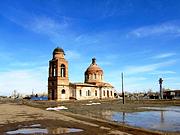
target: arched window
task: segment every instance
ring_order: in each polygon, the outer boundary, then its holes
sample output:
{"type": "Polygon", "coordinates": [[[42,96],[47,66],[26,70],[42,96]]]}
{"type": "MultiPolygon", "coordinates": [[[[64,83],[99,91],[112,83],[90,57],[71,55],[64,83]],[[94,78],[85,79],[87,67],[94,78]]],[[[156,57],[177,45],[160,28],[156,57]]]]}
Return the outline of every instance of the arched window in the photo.
{"type": "Polygon", "coordinates": [[[60,71],[61,75],[60,73],[61,77],[65,77],[66,76],[65,71],[65,65],[63,64],[61,64],[61,68],[60,66],[61,70],[60,71]]]}
{"type": "Polygon", "coordinates": [[[64,94],[65,94],[65,90],[63,88],[61,93],[64,94]]]}
{"type": "Polygon", "coordinates": [[[105,91],[103,91],[103,95],[105,96],[105,91]]]}
{"type": "Polygon", "coordinates": [[[87,81],[88,79],[88,75],[86,73],[85,77],[87,81]]]}
{"type": "Polygon", "coordinates": [[[95,90],[95,96],[97,96],[97,90],[95,90]]]}
{"type": "Polygon", "coordinates": [[[82,96],[82,90],[78,91],[80,92],[80,96],[82,96]]]}
{"type": "Polygon", "coordinates": [[[53,76],[56,76],[56,65],[54,63],[53,68],[53,76]]]}
{"type": "Polygon", "coordinates": [[[109,90],[107,90],[107,97],[109,97],[109,90]]]}
{"type": "Polygon", "coordinates": [[[89,89],[88,92],[88,96],[91,96],[91,93],[89,89]]]}

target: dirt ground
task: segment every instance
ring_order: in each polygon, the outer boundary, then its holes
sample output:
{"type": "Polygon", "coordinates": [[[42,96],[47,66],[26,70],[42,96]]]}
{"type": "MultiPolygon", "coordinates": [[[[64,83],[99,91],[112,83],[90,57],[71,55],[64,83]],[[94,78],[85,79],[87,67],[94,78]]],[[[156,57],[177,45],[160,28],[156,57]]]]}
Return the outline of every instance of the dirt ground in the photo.
{"type": "Polygon", "coordinates": [[[111,134],[128,135],[132,134],[137,135],[148,135],[169,134],[173,134],[175,135],[179,133],[165,133],[156,131],[146,130],[141,128],[137,128],[112,122],[105,119],[102,116],[99,112],[102,112],[102,110],[113,110],[125,112],[144,111],[144,109],[137,107],[148,106],[157,106],[180,105],[180,100],[172,101],[173,100],[165,101],[127,101],[124,106],[121,101],[117,100],[110,100],[82,101],[69,101],[65,102],[45,101],[39,101],[17,100],[0,100],[0,134],[3,135],[8,131],[16,130],[25,127],[36,124],[40,124],[42,128],[48,129],[48,134],[59,134],[64,133],[58,128],[74,128],[81,129],[84,131],[71,133],[66,133],[67,134],[92,135],[111,134]],[[56,107],[62,105],[68,107],[68,110],[58,111],[46,111],[45,109],[48,107],[56,107]],[[101,103],[98,105],[86,105],[92,103],[92,102],[97,103],[101,103]]]}

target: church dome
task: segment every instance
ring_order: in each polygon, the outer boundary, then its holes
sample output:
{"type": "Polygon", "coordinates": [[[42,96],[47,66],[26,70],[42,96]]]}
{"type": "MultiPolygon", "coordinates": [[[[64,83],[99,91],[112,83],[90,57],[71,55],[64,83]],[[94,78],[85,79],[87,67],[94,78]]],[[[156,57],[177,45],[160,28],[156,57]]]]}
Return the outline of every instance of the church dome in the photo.
{"type": "Polygon", "coordinates": [[[65,54],[63,49],[58,47],[54,49],[53,54],[60,53],[61,53],[65,54]]]}
{"type": "Polygon", "coordinates": [[[96,59],[94,58],[93,57],[91,65],[89,66],[85,72],[85,82],[88,83],[92,83],[101,82],[103,78],[103,71],[96,63],[96,59]]]}
{"type": "Polygon", "coordinates": [[[92,64],[88,67],[85,73],[95,73],[100,72],[98,73],[103,73],[103,71],[96,63],[96,59],[94,57],[92,60],[92,64]]]}
{"type": "Polygon", "coordinates": [[[60,58],[64,58],[64,56],[65,54],[63,49],[58,47],[54,49],[53,54],[53,58],[55,59],[60,58]]]}

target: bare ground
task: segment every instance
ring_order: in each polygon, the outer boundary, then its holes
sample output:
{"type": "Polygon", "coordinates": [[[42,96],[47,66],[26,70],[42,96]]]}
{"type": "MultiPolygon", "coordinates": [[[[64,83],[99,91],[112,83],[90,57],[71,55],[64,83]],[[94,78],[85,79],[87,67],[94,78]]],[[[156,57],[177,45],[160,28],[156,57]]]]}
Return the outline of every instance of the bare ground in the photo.
{"type": "Polygon", "coordinates": [[[115,123],[107,120],[103,118],[99,112],[102,112],[102,110],[115,110],[127,112],[140,111],[144,111],[144,109],[138,109],[138,107],[147,106],[161,106],[176,105],[180,105],[180,100],[172,101],[173,100],[165,101],[135,101],[127,101],[124,106],[121,101],[117,100],[113,100],[109,101],[105,100],[100,100],[92,101],[98,103],[102,103],[99,105],[88,106],[85,104],[93,102],[91,101],[69,101],[65,102],[43,101],[38,101],[16,100],[0,100],[0,134],[5,134],[6,131],[15,130],[22,127],[34,124],[41,124],[41,128],[48,128],[49,134],[60,134],[60,131],[56,131],[57,127],[68,128],[74,128],[83,129],[83,132],[71,133],[68,134],[85,134],[89,135],[104,134],[110,134],[129,135],[127,134],[144,135],[173,134],[175,135],[180,133],[169,133],[147,130],[143,129],[115,123]],[[50,111],[46,111],[45,108],[50,107],[61,106],[60,105],[68,106],[68,110],[55,112],[50,111]]]}

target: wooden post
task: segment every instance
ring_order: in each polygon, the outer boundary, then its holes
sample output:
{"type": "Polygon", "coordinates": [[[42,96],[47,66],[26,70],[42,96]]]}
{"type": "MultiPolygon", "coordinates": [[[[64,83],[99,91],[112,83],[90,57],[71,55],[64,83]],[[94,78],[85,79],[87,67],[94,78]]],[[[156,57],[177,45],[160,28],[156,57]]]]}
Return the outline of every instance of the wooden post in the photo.
{"type": "Polygon", "coordinates": [[[163,99],[163,94],[162,85],[163,79],[161,78],[159,79],[160,89],[160,99],[163,99]]]}
{"type": "Polygon", "coordinates": [[[123,76],[123,72],[121,73],[122,81],[122,92],[123,104],[125,104],[125,100],[124,87],[123,76]]]}

